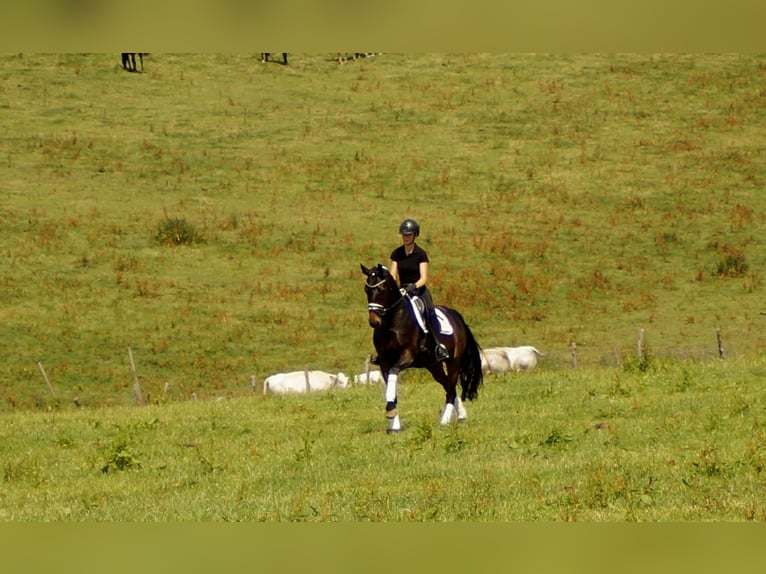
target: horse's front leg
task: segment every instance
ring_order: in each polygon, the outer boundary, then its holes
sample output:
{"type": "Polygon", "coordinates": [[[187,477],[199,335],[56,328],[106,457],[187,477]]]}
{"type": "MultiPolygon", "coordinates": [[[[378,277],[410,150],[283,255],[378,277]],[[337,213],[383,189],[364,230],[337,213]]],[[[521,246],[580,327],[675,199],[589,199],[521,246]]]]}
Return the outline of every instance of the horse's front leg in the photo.
{"type": "Polygon", "coordinates": [[[386,385],[385,393],[386,407],[386,416],[388,420],[388,433],[395,433],[401,430],[401,424],[398,411],[397,385],[400,372],[412,366],[414,360],[413,355],[410,351],[405,350],[401,353],[396,361],[392,365],[385,358],[381,365],[381,369],[386,385]]]}
{"type": "Polygon", "coordinates": [[[398,412],[397,397],[397,388],[399,369],[394,367],[387,372],[385,377],[386,383],[385,397],[386,401],[386,417],[388,421],[387,433],[395,433],[401,431],[401,424],[398,412]]]}

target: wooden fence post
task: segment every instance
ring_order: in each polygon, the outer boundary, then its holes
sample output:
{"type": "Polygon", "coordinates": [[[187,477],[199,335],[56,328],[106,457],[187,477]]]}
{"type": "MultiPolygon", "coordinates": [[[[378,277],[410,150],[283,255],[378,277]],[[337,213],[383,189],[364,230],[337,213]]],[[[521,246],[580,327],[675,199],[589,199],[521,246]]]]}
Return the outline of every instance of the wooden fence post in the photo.
{"type": "Polygon", "coordinates": [[[47,375],[41,362],[38,362],[38,366],[47,385],[53,397],[54,396],[55,398],[55,391],[53,386],[50,382],[47,375]]]}
{"type": "Polygon", "coordinates": [[[572,370],[577,368],[577,353],[576,348],[577,346],[575,341],[571,341],[571,345],[572,370]]]}
{"type": "Polygon", "coordinates": [[[128,350],[130,361],[131,366],[134,377],[134,394],[138,403],[142,404],[143,400],[138,376],[131,348],[129,346],[128,350]]]}
{"type": "Polygon", "coordinates": [[[368,354],[366,357],[365,362],[365,377],[366,377],[365,381],[368,385],[370,381],[370,377],[371,365],[372,355],[368,354]]]}
{"type": "Polygon", "coordinates": [[[638,331],[637,350],[637,354],[639,362],[644,358],[644,339],[645,331],[642,327],[638,331]]]}
{"type": "Polygon", "coordinates": [[[717,342],[719,358],[723,359],[724,357],[724,349],[722,344],[722,340],[720,330],[720,328],[717,328],[716,331],[717,342]]]}

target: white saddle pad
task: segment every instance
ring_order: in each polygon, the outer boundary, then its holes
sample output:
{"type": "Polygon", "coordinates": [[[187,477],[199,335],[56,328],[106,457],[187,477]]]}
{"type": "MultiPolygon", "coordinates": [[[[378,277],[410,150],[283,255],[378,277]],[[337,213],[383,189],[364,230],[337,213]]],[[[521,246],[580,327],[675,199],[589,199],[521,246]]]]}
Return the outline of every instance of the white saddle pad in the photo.
{"type": "MultiPolygon", "coordinates": [[[[438,321],[440,334],[447,335],[452,335],[454,331],[453,327],[446,315],[445,315],[441,309],[435,307],[435,314],[438,321]]],[[[418,296],[411,296],[410,301],[411,305],[417,320],[424,333],[427,329],[424,321],[423,314],[424,305],[418,296]]]]}
{"type": "Polygon", "coordinates": [[[440,333],[446,335],[452,335],[454,331],[452,325],[446,315],[442,311],[442,310],[436,307],[435,312],[436,316],[439,322],[440,333]]]}

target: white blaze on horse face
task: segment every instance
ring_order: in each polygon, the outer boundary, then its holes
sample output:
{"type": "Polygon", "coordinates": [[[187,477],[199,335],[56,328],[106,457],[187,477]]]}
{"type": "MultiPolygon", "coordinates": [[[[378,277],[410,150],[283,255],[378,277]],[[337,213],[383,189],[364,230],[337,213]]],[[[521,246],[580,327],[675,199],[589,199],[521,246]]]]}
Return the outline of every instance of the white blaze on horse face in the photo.
{"type": "Polygon", "coordinates": [[[387,402],[394,402],[396,399],[397,393],[396,395],[397,388],[398,374],[394,373],[389,373],[387,378],[386,389],[385,397],[387,402]]]}

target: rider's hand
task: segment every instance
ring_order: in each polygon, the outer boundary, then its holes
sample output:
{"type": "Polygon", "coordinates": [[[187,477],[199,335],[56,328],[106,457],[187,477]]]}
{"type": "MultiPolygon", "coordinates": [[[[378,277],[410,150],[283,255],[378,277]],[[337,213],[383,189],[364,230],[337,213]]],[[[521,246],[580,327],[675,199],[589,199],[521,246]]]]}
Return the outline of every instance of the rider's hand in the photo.
{"type": "Polygon", "coordinates": [[[408,284],[405,288],[406,291],[408,295],[412,295],[417,291],[417,287],[413,284],[408,284]]]}

